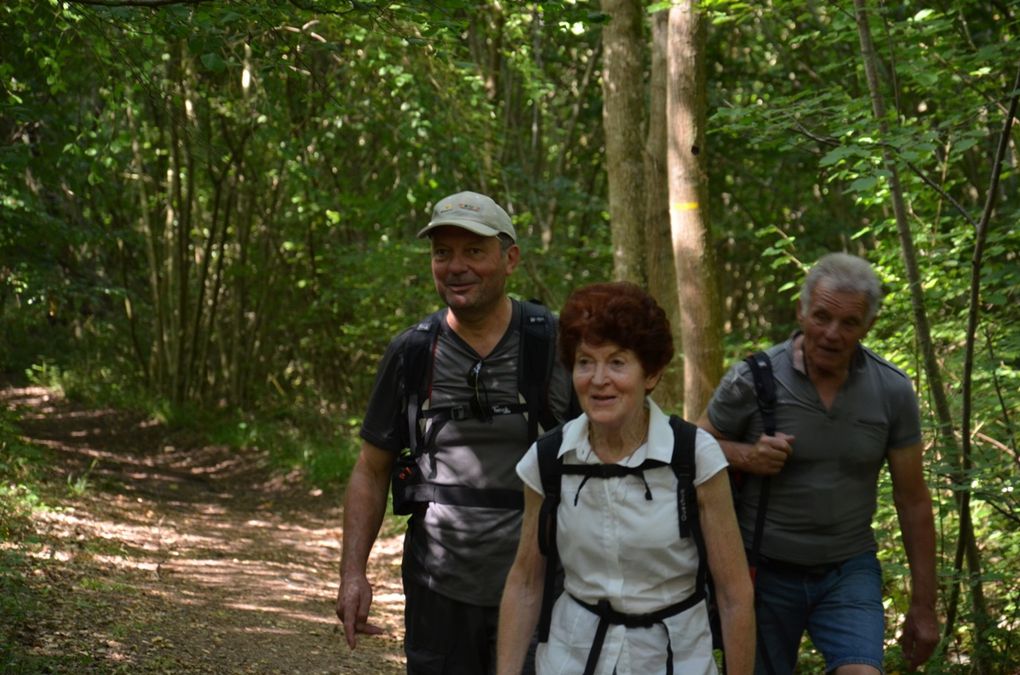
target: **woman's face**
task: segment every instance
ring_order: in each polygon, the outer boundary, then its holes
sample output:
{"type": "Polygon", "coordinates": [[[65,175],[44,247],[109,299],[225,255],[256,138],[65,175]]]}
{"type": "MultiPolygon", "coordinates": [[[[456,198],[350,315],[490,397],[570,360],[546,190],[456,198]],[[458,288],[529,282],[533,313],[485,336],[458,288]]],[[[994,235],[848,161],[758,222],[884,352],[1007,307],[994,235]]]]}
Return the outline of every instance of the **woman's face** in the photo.
{"type": "Polygon", "coordinates": [[[659,374],[650,375],[646,373],[636,353],[611,342],[598,345],[582,342],[576,352],[572,374],[573,384],[582,409],[588,416],[590,424],[607,429],[622,429],[629,421],[642,420],[645,394],[653,389],[659,378],[659,374]]]}

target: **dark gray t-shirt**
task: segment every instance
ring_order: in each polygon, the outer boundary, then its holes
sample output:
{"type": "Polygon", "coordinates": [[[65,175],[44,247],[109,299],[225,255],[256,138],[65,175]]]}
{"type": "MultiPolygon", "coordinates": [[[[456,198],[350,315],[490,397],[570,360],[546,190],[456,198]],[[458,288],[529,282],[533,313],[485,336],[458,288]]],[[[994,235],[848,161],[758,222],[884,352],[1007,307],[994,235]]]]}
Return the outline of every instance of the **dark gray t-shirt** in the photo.
{"type": "MultiPolygon", "coordinates": [[[[405,542],[404,569],[413,579],[455,600],[481,606],[498,606],[506,575],[515,555],[521,520],[521,511],[430,503],[423,517],[414,516],[405,542]]],[[[436,484],[486,488],[523,489],[514,467],[528,448],[527,422],[523,414],[496,415],[488,422],[475,419],[451,420],[442,427],[436,439],[436,484]]],[[[404,375],[400,356],[406,332],[392,342],[382,360],[361,432],[363,439],[383,449],[397,453],[408,446],[409,429],[404,400],[404,375]]],[[[429,406],[466,405],[475,392],[466,375],[479,358],[477,353],[442,321],[437,340],[429,406]]],[[[509,330],[482,363],[478,388],[480,398],[491,406],[519,403],[517,359],[520,345],[519,327],[520,305],[515,300],[509,330]]],[[[556,418],[562,419],[568,405],[571,384],[568,373],[557,363],[547,396],[556,418]]]]}
{"type": "MultiPolygon", "coordinates": [[[[776,430],[795,436],[793,453],[781,472],[773,477],[761,547],[762,556],[807,565],[837,562],[877,547],[871,525],[877,502],[878,473],[890,453],[921,441],[918,406],[910,379],[901,371],[863,346],[859,348],[847,379],[830,408],[826,409],[803,369],[795,366],[793,338],[767,350],[772,362],[777,388],[776,430]]],[[[728,438],[740,442],[755,442],[763,431],[749,366],[742,361],[731,368],[714,393],[706,414],[715,428],[728,438]]],[[[751,546],[761,481],[748,476],[737,508],[745,546],[751,546]]]]}

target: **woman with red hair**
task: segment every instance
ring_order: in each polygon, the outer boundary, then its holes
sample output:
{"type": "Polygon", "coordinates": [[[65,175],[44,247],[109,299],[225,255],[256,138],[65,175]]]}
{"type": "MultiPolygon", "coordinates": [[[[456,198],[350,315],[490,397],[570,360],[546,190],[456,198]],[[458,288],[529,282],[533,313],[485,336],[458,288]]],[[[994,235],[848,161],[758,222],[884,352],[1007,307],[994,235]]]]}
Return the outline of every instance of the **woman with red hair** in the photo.
{"type": "MultiPolygon", "coordinates": [[[[647,293],[629,282],[594,284],[574,291],[560,314],[559,356],[571,374],[583,414],[564,425],[557,458],[565,468],[560,479],[562,499],[555,513],[556,547],[564,572],[564,591],[552,607],[547,640],[537,647],[537,673],[565,673],[714,675],[717,671],[706,604],[699,595],[698,567],[701,562],[694,536],[681,537],[677,477],[671,466],[675,439],[669,417],[649,398],[674,352],[666,314],[647,293]],[[606,465],[590,470],[577,465],[606,465]]],[[[717,442],[707,432],[696,430],[694,482],[707,563],[713,577],[720,613],[727,671],[732,675],[752,672],[754,642],[753,595],[745,557],[734,514],[725,459],[717,442]]],[[[536,443],[516,467],[525,487],[525,511],[518,551],[505,586],[499,616],[498,673],[519,673],[542,608],[546,561],[539,548],[538,533],[544,494],[536,443]]]]}

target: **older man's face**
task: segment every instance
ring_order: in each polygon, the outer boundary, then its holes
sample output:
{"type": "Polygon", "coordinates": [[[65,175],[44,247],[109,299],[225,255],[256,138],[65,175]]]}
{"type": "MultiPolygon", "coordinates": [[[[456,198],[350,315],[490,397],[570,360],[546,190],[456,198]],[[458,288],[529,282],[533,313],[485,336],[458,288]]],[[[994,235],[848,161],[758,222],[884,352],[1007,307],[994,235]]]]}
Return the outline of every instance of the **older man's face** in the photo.
{"type": "Polygon", "coordinates": [[[849,292],[833,291],[823,279],[814,288],[806,312],[798,302],[797,316],[804,335],[803,350],[809,373],[813,371],[825,375],[841,375],[847,372],[857,347],[870,329],[874,319],[868,320],[868,296],[862,292],[849,292]]]}

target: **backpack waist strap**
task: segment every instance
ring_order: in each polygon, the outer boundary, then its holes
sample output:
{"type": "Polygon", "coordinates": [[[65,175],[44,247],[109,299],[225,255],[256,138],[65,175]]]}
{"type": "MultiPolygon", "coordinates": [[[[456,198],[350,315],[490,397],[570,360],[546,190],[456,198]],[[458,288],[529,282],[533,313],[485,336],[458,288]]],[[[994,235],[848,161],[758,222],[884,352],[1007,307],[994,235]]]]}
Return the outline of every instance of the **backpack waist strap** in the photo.
{"type": "Polygon", "coordinates": [[[574,596],[570,596],[577,604],[598,616],[599,620],[592,646],[585,666],[584,675],[592,675],[595,671],[609,625],[623,625],[629,628],[648,628],[661,623],[666,633],[666,642],[667,660],[666,671],[667,675],[673,675],[673,655],[669,633],[664,624],[664,619],[680,614],[705,599],[704,590],[700,588],[684,600],[651,613],[639,614],[626,614],[613,609],[608,600],[602,599],[595,605],[580,600],[574,596]]]}

